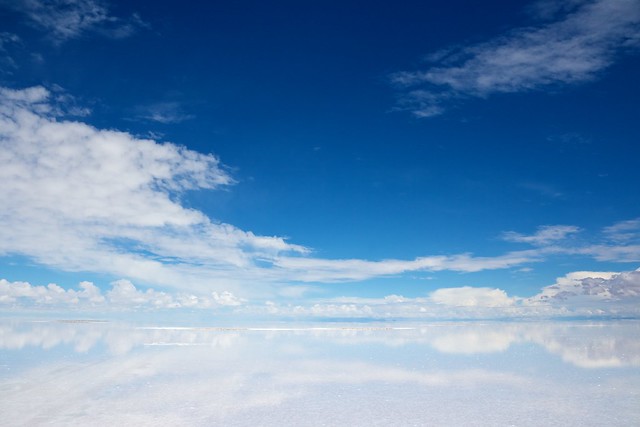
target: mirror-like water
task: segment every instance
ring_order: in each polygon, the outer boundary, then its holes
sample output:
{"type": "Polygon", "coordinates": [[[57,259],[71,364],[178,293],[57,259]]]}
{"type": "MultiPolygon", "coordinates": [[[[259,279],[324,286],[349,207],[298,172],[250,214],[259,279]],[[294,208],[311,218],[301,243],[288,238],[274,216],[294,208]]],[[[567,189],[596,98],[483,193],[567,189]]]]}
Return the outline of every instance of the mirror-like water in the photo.
{"type": "Polygon", "coordinates": [[[591,425],[621,426],[640,425],[640,322],[466,322],[411,324],[395,327],[363,325],[334,325],[242,328],[138,326],[120,323],[0,320],[0,425],[225,425],[365,426],[484,425],[494,426],[591,425]]]}

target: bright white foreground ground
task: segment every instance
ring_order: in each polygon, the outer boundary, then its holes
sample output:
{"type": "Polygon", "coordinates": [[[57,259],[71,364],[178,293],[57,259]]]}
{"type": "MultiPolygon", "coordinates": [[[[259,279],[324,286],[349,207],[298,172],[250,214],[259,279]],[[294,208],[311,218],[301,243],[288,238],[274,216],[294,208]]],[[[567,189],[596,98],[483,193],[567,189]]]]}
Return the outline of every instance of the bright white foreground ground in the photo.
{"type": "Polygon", "coordinates": [[[479,425],[496,426],[623,426],[640,425],[640,321],[490,322],[437,322],[426,324],[285,324],[239,328],[135,325],[109,322],[33,321],[0,319],[0,425],[27,425],[94,426],[98,425],[345,426],[479,425]]]}

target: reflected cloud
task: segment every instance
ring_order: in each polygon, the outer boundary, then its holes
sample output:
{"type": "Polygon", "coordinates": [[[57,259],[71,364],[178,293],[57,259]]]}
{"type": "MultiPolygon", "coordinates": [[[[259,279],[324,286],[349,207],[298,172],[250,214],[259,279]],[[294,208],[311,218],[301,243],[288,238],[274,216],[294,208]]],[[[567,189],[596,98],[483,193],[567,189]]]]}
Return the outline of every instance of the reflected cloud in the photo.
{"type": "Polygon", "coordinates": [[[552,421],[575,426],[575,415],[594,411],[587,402],[607,398],[607,409],[596,413],[590,421],[603,424],[613,412],[622,420],[630,421],[633,393],[640,388],[640,377],[633,367],[640,366],[640,325],[636,322],[583,323],[579,322],[561,323],[449,322],[395,326],[353,324],[288,327],[172,327],[142,326],[105,322],[33,322],[0,320],[0,352],[6,370],[0,370],[0,411],[8,425],[159,425],[372,425],[374,421],[386,425],[467,425],[475,419],[489,425],[504,425],[520,419],[520,425],[545,425],[552,421]],[[582,375],[567,375],[567,363],[573,364],[582,375]],[[547,350],[522,353],[520,345],[547,350]],[[543,414],[536,414],[535,408],[545,407],[543,414]]]}
{"type": "Polygon", "coordinates": [[[85,353],[103,346],[111,355],[124,355],[139,347],[162,346],[199,346],[227,350],[248,340],[274,341],[280,339],[300,339],[340,346],[352,346],[376,344],[388,347],[399,347],[411,345],[424,345],[442,354],[463,355],[501,353],[518,344],[534,344],[578,367],[586,368],[640,366],[640,323],[634,321],[588,322],[449,322],[409,325],[400,327],[343,325],[339,326],[273,327],[177,327],[133,326],[125,323],[61,321],[39,321],[31,322],[8,320],[0,322],[0,350],[19,350],[36,347],[47,350],[60,346],[67,346],[77,353],[85,353]]]}
{"type": "Polygon", "coordinates": [[[448,333],[434,338],[431,342],[434,348],[443,353],[473,354],[482,353],[490,353],[506,351],[512,344],[518,340],[518,335],[507,330],[488,332],[490,331],[475,331],[471,330],[457,333],[448,333]]]}
{"type": "Polygon", "coordinates": [[[551,353],[561,356],[562,360],[582,368],[608,368],[630,366],[640,366],[640,328],[637,322],[624,322],[614,325],[605,324],[563,325],[553,328],[549,326],[543,326],[527,331],[525,339],[540,345],[551,353]]]}

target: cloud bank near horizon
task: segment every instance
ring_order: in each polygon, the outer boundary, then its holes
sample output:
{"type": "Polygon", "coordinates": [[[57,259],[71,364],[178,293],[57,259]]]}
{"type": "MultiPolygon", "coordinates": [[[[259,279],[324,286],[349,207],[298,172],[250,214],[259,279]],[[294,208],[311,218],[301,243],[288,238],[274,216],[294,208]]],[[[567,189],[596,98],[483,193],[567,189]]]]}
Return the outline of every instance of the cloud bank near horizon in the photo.
{"type": "Polygon", "coordinates": [[[0,311],[4,308],[43,311],[67,310],[78,313],[110,313],[114,312],[195,309],[220,311],[231,314],[279,318],[361,318],[384,319],[397,318],[418,319],[463,318],[471,319],[552,316],[640,316],[640,269],[621,273],[584,271],[573,272],[557,279],[555,284],[543,288],[540,293],[531,297],[510,296],[503,290],[495,288],[475,287],[439,288],[424,297],[408,298],[398,295],[389,295],[383,298],[370,298],[346,297],[287,304],[242,299],[227,291],[206,294],[174,293],[151,289],[141,290],[129,281],[123,279],[112,282],[110,291],[103,292],[91,282],[80,282],[78,290],[66,290],[55,284],[39,286],[24,282],[11,282],[0,278],[0,311]]]}

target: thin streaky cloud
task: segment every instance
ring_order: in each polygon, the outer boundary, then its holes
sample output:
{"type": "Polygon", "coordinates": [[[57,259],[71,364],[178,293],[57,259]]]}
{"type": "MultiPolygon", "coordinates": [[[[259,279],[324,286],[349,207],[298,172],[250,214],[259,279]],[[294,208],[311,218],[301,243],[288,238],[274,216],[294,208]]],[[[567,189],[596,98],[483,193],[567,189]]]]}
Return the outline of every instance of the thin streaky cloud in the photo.
{"type": "Polygon", "coordinates": [[[19,68],[17,63],[13,57],[12,52],[16,46],[20,45],[21,41],[20,37],[13,33],[7,32],[0,32],[0,75],[11,75],[19,68]]]}
{"type": "Polygon", "coordinates": [[[295,257],[279,256],[273,263],[279,270],[286,271],[289,279],[304,282],[336,282],[365,280],[376,277],[398,275],[410,272],[425,271],[442,271],[475,272],[487,270],[505,269],[542,260],[541,254],[534,250],[526,251],[512,252],[497,256],[489,257],[475,256],[471,254],[461,254],[446,256],[431,256],[421,257],[411,260],[388,259],[379,261],[372,261],[360,259],[326,259],[306,257],[295,257]]]}
{"type": "Polygon", "coordinates": [[[0,32],[0,52],[2,52],[6,51],[8,45],[19,43],[21,40],[19,36],[13,33],[7,32],[0,32]]]}
{"type": "Polygon", "coordinates": [[[136,117],[142,120],[156,122],[164,124],[173,124],[196,118],[195,116],[186,112],[181,104],[177,102],[159,102],[137,107],[135,110],[137,114],[136,117]]]}
{"type": "Polygon", "coordinates": [[[471,97],[484,98],[497,93],[511,93],[531,91],[553,86],[584,83],[595,79],[607,68],[613,64],[621,53],[636,50],[640,45],[640,3],[636,0],[563,1],[552,10],[549,4],[539,6],[546,11],[539,16],[554,16],[554,21],[516,29],[502,36],[483,43],[445,50],[430,57],[434,62],[426,70],[398,72],[391,75],[392,83],[405,90],[400,97],[399,109],[408,110],[418,117],[430,117],[442,114],[450,104],[471,97]]]}
{"type": "Polygon", "coordinates": [[[581,248],[577,248],[566,253],[589,256],[598,261],[629,262],[640,262],[640,244],[631,245],[627,244],[609,245],[602,244],[600,245],[592,245],[581,248]]]}
{"type": "Polygon", "coordinates": [[[617,223],[610,226],[604,228],[603,233],[610,239],[619,242],[627,242],[636,239],[640,239],[640,218],[636,218],[631,220],[621,221],[617,223]]]}
{"type": "Polygon", "coordinates": [[[571,235],[579,232],[580,228],[575,226],[559,225],[548,225],[539,227],[535,234],[529,235],[519,233],[512,231],[504,232],[502,235],[503,240],[512,242],[527,243],[535,245],[546,245],[550,243],[560,241],[565,239],[571,235]]]}
{"type": "Polygon", "coordinates": [[[15,10],[23,14],[33,26],[46,32],[55,43],[61,43],[71,39],[78,38],[88,33],[93,32],[108,37],[117,39],[128,37],[139,29],[149,26],[136,13],[127,18],[121,18],[111,15],[108,6],[105,2],[98,0],[22,0],[15,1],[2,0],[0,4],[15,10]]]}

